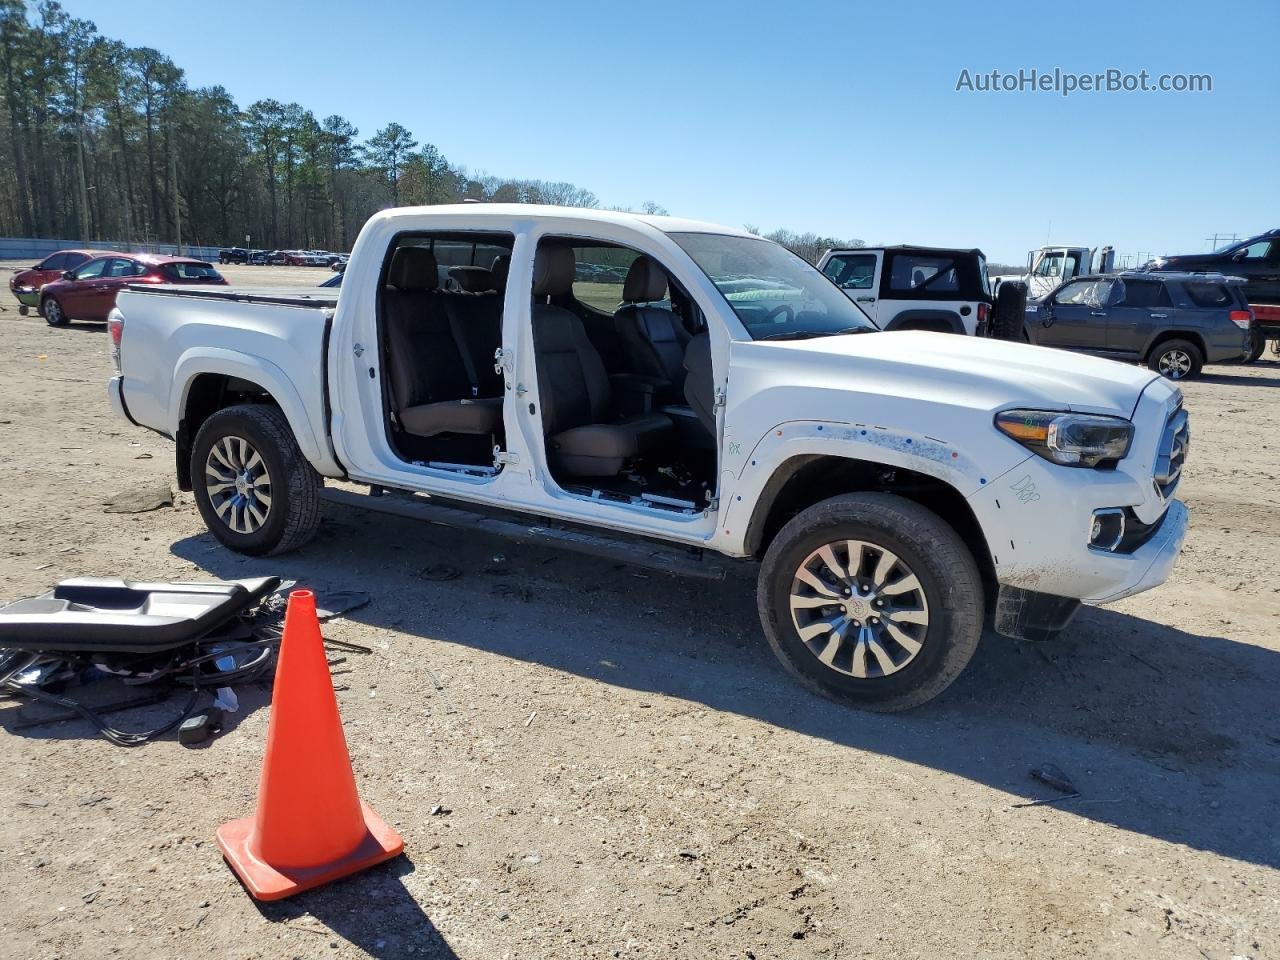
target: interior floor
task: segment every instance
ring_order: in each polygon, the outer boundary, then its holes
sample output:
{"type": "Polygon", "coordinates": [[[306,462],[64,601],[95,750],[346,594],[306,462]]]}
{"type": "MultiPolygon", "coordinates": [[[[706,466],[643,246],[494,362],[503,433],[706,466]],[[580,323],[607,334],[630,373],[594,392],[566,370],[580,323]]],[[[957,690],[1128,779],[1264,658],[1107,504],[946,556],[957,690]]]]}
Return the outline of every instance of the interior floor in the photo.
{"type": "Polygon", "coordinates": [[[621,473],[611,477],[593,478],[566,478],[560,485],[568,492],[585,496],[642,504],[678,512],[701,512],[715,494],[715,455],[709,451],[680,451],[668,455],[634,461],[621,473]]]}

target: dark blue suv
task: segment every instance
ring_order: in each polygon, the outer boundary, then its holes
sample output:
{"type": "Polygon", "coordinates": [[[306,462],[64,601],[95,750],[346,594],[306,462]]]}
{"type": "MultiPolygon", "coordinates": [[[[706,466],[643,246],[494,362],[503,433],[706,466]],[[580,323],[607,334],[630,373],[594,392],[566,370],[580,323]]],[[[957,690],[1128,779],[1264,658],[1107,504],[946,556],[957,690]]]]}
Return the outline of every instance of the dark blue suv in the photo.
{"type": "Polygon", "coordinates": [[[1029,343],[1074,350],[1119,359],[1140,361],[1170,379],[1179,380],[1197,376],[1205,363],[1243,360],[1250,350],[1253,315],[1246,300],[1241,279],[1216,273],[1132,272],[1078,277],[1059,287],[1043,299],[1027,304],[1024,338],[1029,343]]]}

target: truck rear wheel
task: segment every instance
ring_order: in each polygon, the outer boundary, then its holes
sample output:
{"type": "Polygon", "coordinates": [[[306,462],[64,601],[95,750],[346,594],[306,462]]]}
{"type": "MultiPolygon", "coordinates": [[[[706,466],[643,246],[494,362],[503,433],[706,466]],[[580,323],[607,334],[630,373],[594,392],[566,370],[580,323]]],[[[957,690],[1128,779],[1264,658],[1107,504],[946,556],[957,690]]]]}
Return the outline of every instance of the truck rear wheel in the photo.
{"type": "Polygon", "coordinates": [[[244,404],[221,409],[209,417],[199,429],[192,448],[191,475],[195,502],[210,532],[222,543],[236,552],[257,556],[280,553],[300,547],[314,536],[320,520],[320,478],[301,453],[285,416],[277,407],[263,404],[244,404]]]}
{"type": "Polygon", "coordinates": [[[827,698],[872,710],[890,712],[918,706],[937,696],[964,670],[978,646],[984,618],[984,591],[976,561],[954,530],[931,511],[901,497],[879,492],[838,496],[804,510],[784,526],[766,552],[758,583],[758,606],[766,637],[783,666],[806,686],[827,698]]]}

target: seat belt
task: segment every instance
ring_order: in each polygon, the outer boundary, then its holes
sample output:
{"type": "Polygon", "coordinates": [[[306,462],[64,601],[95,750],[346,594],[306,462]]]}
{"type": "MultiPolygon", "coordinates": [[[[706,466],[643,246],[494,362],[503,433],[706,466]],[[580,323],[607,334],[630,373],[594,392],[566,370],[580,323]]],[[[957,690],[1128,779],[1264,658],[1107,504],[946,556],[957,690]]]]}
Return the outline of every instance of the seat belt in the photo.
{"type": "Polygon", "coordinates": [[[459,349],[459,353],[463,362],[464,370],[471,387],[471,395],[473,399],[479,397],[479,381],[477,372],[467,339],[460,325],[452,314],[447,312],[448,321],[453,338],[459,349]]]}

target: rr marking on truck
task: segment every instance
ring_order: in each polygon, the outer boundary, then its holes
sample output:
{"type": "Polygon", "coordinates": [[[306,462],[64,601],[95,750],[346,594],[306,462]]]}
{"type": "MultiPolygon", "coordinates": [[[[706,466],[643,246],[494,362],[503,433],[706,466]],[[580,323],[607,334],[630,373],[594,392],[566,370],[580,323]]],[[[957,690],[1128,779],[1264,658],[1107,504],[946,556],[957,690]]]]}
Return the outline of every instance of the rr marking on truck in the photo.
{"type": "Polygon", "coordinates": [[[1036,492],[1035,484],[1029,474],[1010,485],[1010,489],[1016,494],[1020,502],[1025,503],[1039,501],[1041,496],[1036,492]]]}

